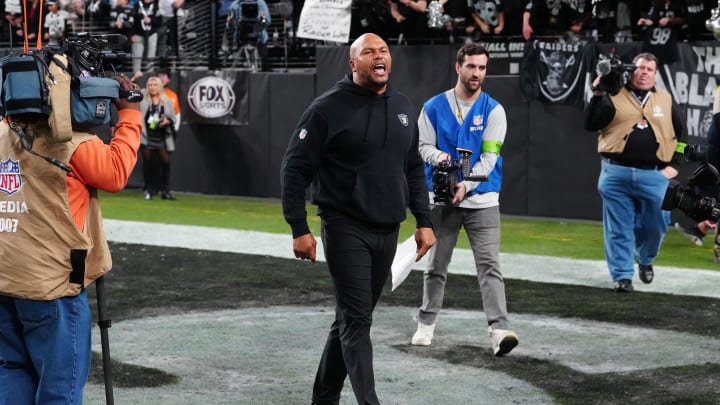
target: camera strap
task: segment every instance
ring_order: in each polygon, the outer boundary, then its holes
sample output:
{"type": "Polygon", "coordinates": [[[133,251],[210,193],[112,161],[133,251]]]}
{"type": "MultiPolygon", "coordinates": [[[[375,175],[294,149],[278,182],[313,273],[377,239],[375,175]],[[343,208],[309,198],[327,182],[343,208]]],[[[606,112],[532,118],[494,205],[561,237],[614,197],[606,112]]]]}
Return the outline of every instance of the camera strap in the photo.
{"type": "MultiPolygon", "coordinates": [[[[24,34],[24,53],[28,53],[29,49],[28,30],[27,31],[28,24],[27,20],[28,14],[27,0],[23,0],[23,8],[24,28],[23,26],[24,34]]],[[[42,47],[42,33],[43,23],[42,19],[43,15],[43,0],[40,0],[38,9],[39,15],[39,20],[36,45],[36,49],[40,50],[42,47]]]]}

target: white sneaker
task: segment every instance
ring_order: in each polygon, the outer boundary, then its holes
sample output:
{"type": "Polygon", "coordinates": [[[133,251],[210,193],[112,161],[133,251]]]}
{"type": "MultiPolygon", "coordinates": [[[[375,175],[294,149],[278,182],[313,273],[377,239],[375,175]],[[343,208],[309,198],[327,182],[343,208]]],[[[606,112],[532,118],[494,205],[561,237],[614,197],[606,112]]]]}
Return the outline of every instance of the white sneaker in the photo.
{"type": "Polygon", "coordinates": [[[494,356],[502,356],[509,353],[514,348],[518,345],[519,341],[517,334],[511,330],[495,329],[490,326],[488,328],[494,356]]]}
{"type": "Polygon", "coordinates": [[[411,340],[411,344],[418,346],[430,346],[434,335],[435,323],[428,325],[418,322],[418,327],[416,331],[411,340]]]}

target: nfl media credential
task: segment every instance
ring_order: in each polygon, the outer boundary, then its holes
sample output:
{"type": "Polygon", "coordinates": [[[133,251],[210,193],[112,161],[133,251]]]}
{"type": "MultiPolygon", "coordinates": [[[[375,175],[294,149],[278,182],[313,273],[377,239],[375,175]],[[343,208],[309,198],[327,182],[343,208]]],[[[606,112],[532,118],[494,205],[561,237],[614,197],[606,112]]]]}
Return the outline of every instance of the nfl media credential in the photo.
{"type": "MultiPolygon", "coordinates": [[[[22,186],[22,178],[20,174],[20,167],[19,162],[8,158],[0,162],[0,191],[5,193],[11,195],[20,190],[22,186]]],[[[1,214],[28,214],[28,208],[25,201],[0,201],[0,232],[17,232],[17,228],[20,220],[16,218],[4,218],[1,214]]]]}
{"type": "Polygon", "coordinates": [[[231,85],[226,81],[221,78],[213,76],[208,76],[197,81],[191,86],[187,96],[188,102],[193,111],[199,115],[206,118],[218,118],[226,115],[232,112],[235,104],[235,95],[231,85]]]}

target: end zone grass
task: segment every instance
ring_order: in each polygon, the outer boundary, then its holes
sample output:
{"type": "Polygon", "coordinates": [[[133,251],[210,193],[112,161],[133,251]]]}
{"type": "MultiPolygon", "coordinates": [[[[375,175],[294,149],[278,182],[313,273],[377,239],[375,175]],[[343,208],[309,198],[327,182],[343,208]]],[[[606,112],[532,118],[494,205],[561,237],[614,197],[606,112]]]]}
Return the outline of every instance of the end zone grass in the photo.
{"type": "MultiPolygon", "coordinates": [[[[290,230],[283,218],[280,202],[275,199],[262,199],[242,197],[212,196],[176,193],[178,201],[157,200],[145,201],[140,190],[129,190],[114,194],[101,193],[100,199],[104,216],[111,219],[193,225],[288,234],[290,230]]],[[[604,260],[601,222],[502,216],[501,251],[505,253],[518,253],[595,260],[604,260]]],[[[720,266],[714,262],[711,236],[701,248],[694,245],[673,229],[669,229],[659,256],[654,263],[658,266],[667,266],[719,270],[720,266]]],[[[318,237],[320,224],[315,207],[308,203],[307,208],[310,227],[314,234],[318,237]]],[[[401,241],[413,234],[415,225],[414,219],[409,215],[401,228],[401,241]]],[[[458,247],[470,249],[466,236],[461,235],[458,240],[458,247]]]]}

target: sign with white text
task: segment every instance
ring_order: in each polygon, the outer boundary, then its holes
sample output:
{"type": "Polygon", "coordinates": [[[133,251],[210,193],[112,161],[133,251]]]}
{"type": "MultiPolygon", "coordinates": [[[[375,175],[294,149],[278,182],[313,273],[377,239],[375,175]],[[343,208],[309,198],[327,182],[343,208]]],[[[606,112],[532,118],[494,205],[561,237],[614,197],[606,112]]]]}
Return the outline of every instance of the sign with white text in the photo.
{"type": "Polygon", "coordinates": [[[297,37],[342,43],[346,43],[349,41],[351,20],[351,8],[352,0],[306,0],[302,9],[298,25],[297,37]]]}

